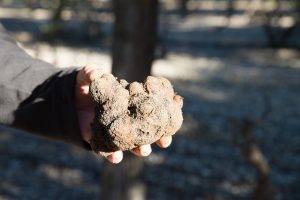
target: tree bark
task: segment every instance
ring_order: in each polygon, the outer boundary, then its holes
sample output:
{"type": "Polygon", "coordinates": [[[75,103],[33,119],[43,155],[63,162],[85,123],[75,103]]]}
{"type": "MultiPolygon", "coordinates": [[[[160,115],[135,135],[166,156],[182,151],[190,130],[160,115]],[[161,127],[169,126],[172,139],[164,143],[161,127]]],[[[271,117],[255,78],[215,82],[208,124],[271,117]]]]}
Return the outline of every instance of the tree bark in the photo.
{"type": "Polygon", "coordinates": [[[113,5],[115,16],[114,38],[112,54],[113,62],[112,73],[120,78],[124,78],[128,81],[141,81],[150,74],[152,62],[154,58],[154,53],[157,34],[157,20],[158,0],[114,0],[113,5]]]}
{"type": "Polygon", "coordinates": [[[188,13],[187,5],[188,1],[189,0],[179,0],[178,5],[179,3],[179,10],[181,17],[185,17],[188,13]]]}
{"type": "Polygon", "coordinates": [[[101,183],[101,199],[110,200],[142,200],[146,199],[146,187],[143,180],[142,175],[144,164],[143,160],[128,153],[124,157],[123,161],[119,164],[115,165],[106,162],[104,168],[101,183]]]}
{"type": "MultiPolygon", "coordinates": [[[[115,15],[114,36],[112,55],[113,60],[112,73],[117,77],[125,79],[130,82],[135,81],[142,81],[151,73],[151,67],[154,57],[155,46],[157,34],[157,22],[158,0],[113,0],[113,6],[115,15]]],[[[146,199],[146,188],[142,178],[142,175],[144,163],[142,158],[139,158],[129,153],[124,155],[124,159],[120,164],[114,165],[107,163],[105,165],[102,178],[102,199],[111,200],[141,200],[146,199]]]]}

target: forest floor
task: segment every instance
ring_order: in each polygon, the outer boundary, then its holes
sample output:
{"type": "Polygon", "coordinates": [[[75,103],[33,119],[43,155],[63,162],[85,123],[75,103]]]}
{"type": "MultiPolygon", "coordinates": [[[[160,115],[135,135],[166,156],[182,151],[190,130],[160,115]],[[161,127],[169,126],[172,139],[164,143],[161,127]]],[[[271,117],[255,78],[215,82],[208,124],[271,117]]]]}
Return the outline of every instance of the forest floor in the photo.
{"type": "MultiPolygon", "coordinates": [[[[264,97],[270,99],[271,111],[260,127],[252,131],[255,141],[265,156],[271,168],[270,178],[274,189],[275,199],[299,199],[300,170],[300,50],[288,48],[271,49],[267,47],[267,42],[262,26],[248,24],[248,15],[235,15],[227,28],[219,29],[224,20],[212,12],[207,12],[200,17],[197,13],[181,18],[175,15],[162,16],[160,31],[160,41],[161,57],[156,60],[153,67],[153,74],[170,78],[177,92],[184,97],[184,125],[175,137],[171,147],[165,150],[155,149],[151,156],[145,159],[146,166],[143,175],[147,188],[147,199],[250,199],[255,186],[256,170],[248,165],[240,154],[241,134],[239,125],[244,118],[257,119],[265,109],[264,97]]],[[[48,140],[2,127],[0,137],[0,199],[99,199],[101,195],[100,181],[104,160],[95,155],[68,144],[48,140]]],[[[61,67],[74,66],[81,66],[87,63],[95,63],[104,67],[109,72],[111,63],[109,45],[111,39],[105,35],[111,35],[111,20],[102,24],[103,38],[100,46],[87,44],[71,45],[60,42],[56,43],[41,40],[33,34],[47,18],[47,13],[35,18],[34,12],[29,15],[27,10],[0,8],[0,21],[19,42],[22,47],[31,55],[61,67]]],[[[300,45],[299,29],[288,42],[300,45]]]]}

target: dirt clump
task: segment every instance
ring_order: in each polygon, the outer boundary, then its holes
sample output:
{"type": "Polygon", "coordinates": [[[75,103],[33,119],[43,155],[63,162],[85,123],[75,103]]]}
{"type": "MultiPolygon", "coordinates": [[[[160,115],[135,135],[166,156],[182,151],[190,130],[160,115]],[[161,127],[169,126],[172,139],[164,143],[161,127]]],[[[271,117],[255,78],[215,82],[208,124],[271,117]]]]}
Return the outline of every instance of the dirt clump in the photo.
{"type": "Polygon", "coordinates": [[[95,110],[96,114],[92,126],[93,135],[91,141],[91,145],[93,150],[98,153],[105,154],[119,150],[123,151],[132,149],[138,146],[146,144],[150,144],[165,136],[173,135],[181,126],[183,121],[182,110],[183,101],[181,96],[175,94],[171,84],[166,78],[148,76],[143,83],[135,82],[129,83],[122,79],[120,80],[110,74],[103,74],[91,83],[90,88],[90,93],[96,104],[95,110]]]}

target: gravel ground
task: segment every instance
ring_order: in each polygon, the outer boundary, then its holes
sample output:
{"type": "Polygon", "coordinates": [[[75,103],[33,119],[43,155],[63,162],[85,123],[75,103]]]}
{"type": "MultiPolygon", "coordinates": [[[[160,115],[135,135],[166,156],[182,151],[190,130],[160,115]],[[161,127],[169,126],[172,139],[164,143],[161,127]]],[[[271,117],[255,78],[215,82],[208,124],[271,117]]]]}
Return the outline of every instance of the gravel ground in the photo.
{"type": "Polygon", "coordinates": [[[152,199],[159,199],[156,194],[167,195],[160,198],[168,200],[170,193],[158,192],[165,189],[156,187],[158,182],[163,182],[167,191],[177,191],[175,197],[179,199],[204,199],[208,198],[225,199],[249,199],[253,191],[256,174],[254,170],[244,161],[239,152],[240,128],[237,124],[245,117],[255,119],[259,117],[265,108],[264,96],[268,96],[271,103],[272,110],[261,127],[255,130],[253,134],[257,143],[261,148],[271,167],[271,181],[275,188],[277,199],[298,199],[300,194],[297,188],[300,180],[300,156],[299,152],[300,142],[300,108],[298,104],[300,97],[299,89],[300,79],[299,62],[295,62],[293,66],[284,66],[279,64],[284,60],[276,58],[278,51],[270,50],[248,50],[244,49],[232,50],[221,49],[214,52],[212,58],[218,60],[223,64],[217,69],[209,70],[200,70],[198,74],[205,74],[203,80],[173,80],[178,92],[184,96],[185,100],[184,112],[185,116],[184,126],[174,144],[167,152],[161,152],[165,160],[158,165],[149,165],[149,170],[154,172],[145,174],[152,186],[151,191],[159,190],[153,193],[152,199]],[[252,56],[265,58],[260,64],[253,62],[252,56]],[[161,170],[156,178],[152,175],[161,170]],[[272,58],[272,62],[267,58],[272,58]]]}
{"type": "MultiPolygon", "coordinates": [[[[147,186],[147,199],[250,199],[255,185],[256,171],[244,161],[239,152],[240,136],[238,123],[245,117],[256,119],[265,108],[264,99],[265,95],[270,99],[272,110],[261,126],[253,132],[255,140],[262,150],[271,168],[271,182],[274,187],[275,199],[299,199],[300,170],[300,95],[299,91],[300,81],[300,52],[292,49],[270,49],[263,47],[266,42],[260,27],[243,27],[243,22],[240,28],[233,27],[216,33],[208,15],[200,25],[197,17],[193,15],[170,24],[168,34],[164,39],[168,53],[166,57],[155,62],[153,69],[154,75],[162,75],[171,79],[175,88],[184,98],[184,112],[185,120],[182,128],[174,139],[172,146],[165,150],[155,149],[151,156],[145,159],[146,165],[143,176],[147,186]]],[[[101,195],[100,179],[104,161],[92,153],[83,151],[74,146],[37,137],[2,127],[0,131],[0,199],[99,199],[101,195]]],[[[81,65],[91,60],[105,67],[109,72],[111,62],[107,50],[93,47],[71,47],[60,45],[55,46],[39,42],[33,43],[23,42],[22,46],[32,55],[60,66],[81,65]]],[[[22,42],[27,33],[15,31],[12,27],[12,33],[22,42]]],[[[299,42],[299,38],[295,37],[290,42],[299,42]]],[[[0,20],[5,24],[6,20],[0,20]]]]}

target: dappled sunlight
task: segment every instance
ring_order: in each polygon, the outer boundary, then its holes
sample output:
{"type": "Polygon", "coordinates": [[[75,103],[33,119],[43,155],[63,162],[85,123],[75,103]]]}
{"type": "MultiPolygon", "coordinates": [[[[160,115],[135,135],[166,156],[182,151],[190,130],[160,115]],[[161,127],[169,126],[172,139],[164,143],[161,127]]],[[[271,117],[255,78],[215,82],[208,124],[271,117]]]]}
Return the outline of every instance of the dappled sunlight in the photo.
{"type": "Polygon", "coordinates": [[[0,187],[3,192],[4,190],[4,199],[6,199],[6,194],[8,200],[9,196],[17,196],[21,195],[22,191],[20,187],[17,186],[10,181],[1,181],[0,183],[0,187]]]}
{"type": "Polygon", "coordinates": [[[40,59],[53,64],[59,67],[63,67],[78,66],[76,67],[84,66],[87,64],[95,64],[102,67],[106,73],[111,71],[111,59],[110,55],[106,52],[104,52],[100,49],[94,48],[77,48],[75,49],[71,47],[59,46],[51,46],[46,43],[41,43],[33,46],[23,46],[27,52],[32,56],[36,58],[40,59]]]}
{"type": "Polygon", "coordinates": [[[84,180],[84,176],[86,176],[82,171],[78,169],[74,169],[59,167],[46,164],[42,164],[38,167],[37,171],[38,170],[43,173],[43,174],[49,178],[67,186],[72,186],[82,184],[83,180],[84,180]]]}
{"type": "Polygon", "coordinates": [[[281,61],[286,63],[288,64],[284,66],[297,69],[300,69],[300,52],[296,50],[292,49],[278,49],[280,50],[276,51],[276,55],[277,55],[279,60],[283,60],[281,61]]]}
{"type": "Polygon", "coordinates": [[[2,130],[3,127],[0,126],[1,130],[0,128],[1,135],[0,133],[0,143],[6,143],[10,142],[14,139],[12,135],[8,134],[3,134],[5,129],[2,130]]]}
{"type": "Polygon", "coordinates": [[[163,76],[174,79],[185,79],[194,80],[192,79],[202,80],[207,79],[212,74],[221,69],[223,66],[221,61],[217,59],[211,58],[213,59],[202,57],[193,57],[187,54],[170,54],[166,59],[162,59],[155,61],[152,70],[152,74],[156,76],[163,76]]]}
{"type": "Polygon", "coordinates": [[[221,184],[221,188],[234,195],[244,196],[248,195],[252,193],[254,189],[253,187],[253,183],[244,181],[245,182],[237,183],[236,183],[228,181],[225,181],[221,184]]]}
{"type": "Polygon", "coordinates": [[[153,152],[151,155],[146,158],[146,162],[147,162],[152,165],[156,165],[163,164],[165,161],[165,155],[162,154],[157,152],[153,152]]]}
{"type": "Polygon", "coordinates": [[[227,91],[222,90],[218,89],[207,88],[204,86],[201,87],[201,86],[194,84],[196,85],[191,85],[188,87],[187,88],[184,84],[182,85],[178,85],[177,87],[181,90],[185,90],[186,93],[189,93],[200,99],[204,100],[202,101],[207,101],[213,103],[221,103],[225,101],[227,101],[230,96],[230,94],[229,90],[227,91]]]}
{"type": "MultiPolygon", "coordinates": [[[[15,35],[16,40],[18,41],[18,45],[21,46],[22,46],[22,43],[27,43],[32,41],[34,36],[31,33],[23,31],[20,31],[19,33],[15,35]]],[[[30,50],[30,54],[29,51],[27,52],[31,55],[33,55],[33,52],[32,54],[30,50]]]]}
{"type": "Polygon", "coordinates": [[[91,152],[85,151],[76,147],[62,143],[44,139],[27,134],[22,133],[14,129],[9,129],[1,127],[0,142],[0,180],[0,199],[7,197],[8,198],[18,199],[21,197],[27,199],[32,199],[32,197],[41,198],[46,194],[48,198],[58,195],[63,199],[68,199],[64,196],[75,196],[80,199],[86,198],[93,199],[99,197],[99,185],[96,183],[99,178],[103,161],[96,157],[91,152]]]}
{"type": "MultiPolygon", "coordinates": [[[[48,9],[44,9],[38,8],[34,9],[26,8],[8,8],[0,7],[0,18],[12,18],[27,19],[39,21],[45,21],[49,20],[53,17],[52,12],[48,9]]],[[[93,20],[98,20],[102,22],[110,23],[113,22],[114,18],[111,12],[109,13],[98,13],[94,15],[95,19],[93,20]]],[[[64,10],[62,13],[62,20],[76,20],[79,14],[81,13],[77,13],[71,10],[64,10]]]]}
{"type": "MultiPolygon", "coordinates": [[[[269,99],[270,113],[260,127],[250,131],[255,142],[262,150],[269,163],[271,170],[270,180],[279,192],[280,198],[293,199],[298,193],[297,167],[300,142],[299,127],[300,74],[299,27],[295,28],[285,42],[272,49],[266,27],[271,24],[275,33],[288,29],[296,24],[296,14],[291,3],[284,4],[277,22],[268,24],[266,18],[276,7],[275,1],[236,0],[232,9],[226,0],[188,0],[186,5],[187,13],[181,13],[180,1],[162,0],[160,4],[157,50],[151,72],[153,76],[162,76],[170,79],[175,91],[184,98],[183,112],[184,122],[181,128],[173,138],[170,148],[162,149],[153,144],[153,152],[149,157],[143,158],[145,162],[143,176],[149,199],[250,199],[255,187],[257,178],[255,169],[246,163],[240,151],[242,130],[239,125],[246,119],[255,120],[267,107],[265,99],[269,99]]],[[[8,198],[22,197],[29,199],[58,199],[98,199],[104,188],[100,181],[108,161],[96,153],[85,151],[78,147],[21,133],[15,130],[1,129],[0,140],[0,200],[8,193],[8,198]]],[[[90,7],[80,8],[82,1],[73,9],[70,4],[61,11],[61,32],[52,31],[50,26],[53,14],[48,5],[42,9],[38,1],[30,0],[37,3],[34,9],[4,6],[0,8],[0,20],[3,25],[18,41],[18,45],[34,58],[40,59],[61,68],[70,67],[81,67],[87,64],[95,64],[103,68],[106,73],[111,72],[114,16],[110,0],[83,1],[91,3],[90,7]]],[[[138,197],[138,190],[143,190],[141,183],[131,193],[138,197]]],[[[22,1],[5,0],[3,4],[22,1]]],[[[124,177],[118,173],[117,181],[124,177]]],[[[137,73],[134,69],[127,73],[137,73]]],[[[130,176],[136,171],[132,168],[130,176]]],[[[279,38],[285,35],[274,35],[279,38]]],[[[110,175],[107,180],[113,181],[110,175]]]]}
{"type": "Polygon", "coordinates": [[[1,8],[0,6],[0,18],[13,18],[28,19],[41,20],[45,20],[50,19],[52,15],[51,12],[51,11],[44,9],[37,9],[33,10],[29,8],[21,8],[17,9],[13,8],[1,8]]]}
{"type": "MultiPolygon", "coordinates": [[[[214,0],[216,1],[208,0],[200,0],[202,1],[196,0],[190,0],[187,5],[187,7],[191,10],[203,9],[208,10],[226,10],[228,7],[228,0],[214,0]]],[[[272,10],[276,8],[276,6],[275,1],[264,1],[250,0],[252,1],[246,0],[239,0],[234,2],[236,9],[243,9],[251,7],[251,8],[256,9],[264,7],[265,9],[272,10]]],[[[286,4],[286,7],[290,6],[286,4]]],[[[172,8],[171,6],[170,9],[172,8]]]]}
{"type": "Polygon", "coordinates": [[[292,16],[283,16],[283,17],[279,19],[278,25],[281,27],[287,28],[290,27],[294,26],[297,22],[296,21],[292,16]]]}
{"type": "MultiPolygon", "coordinates": [[[[237,64],[241,64],[244,62],[242,61],[247,61],[246,64],[246,66],[250,67],[263,68],[273,66],[271,67],[283,66],[284,62],[288,60],[289,61],[291,60],[289,59],[283,59],[277,56],[281,50],[263,49],[261,49],[259,54],[258,54],[256,49],[251,50],[247,49],[244,49],[240,51],[241,53],[241,57],[244,59],[238,59],[239,63],[237,64]]],[[[293,50],[287,50],[287,52],[291,51],[295,51],[293,50]]]]}
{"type": "Polygon", "coordinates": [[[198,94],[200,98],[204,99],[208,101],[217,102],[222,102],[226,100],[227,100],[229,94],[227,92],[220,90],[213,90],[206,88],[198,88],[198,91],[195,87],[194,89],[194,94],[198,94]]]}
{"type": "Polygon", "coordinates": [[[195,25],[200,28],[204,26],[206,28],[215,28],[219,27],[228,26],[227,28],[241,28],[249,26],[249,19],[250,21],[249,15],[245,14],[241,14],[232,16],[229,21],[226,16],[218,15],[213,14],[205,16],[200,16],[195,14],[191,14],[189,18],[181,20],[183,21],[174,27],[171,28],[176,28],[177,31],[187,32],[195,29],[195,25]]]}

